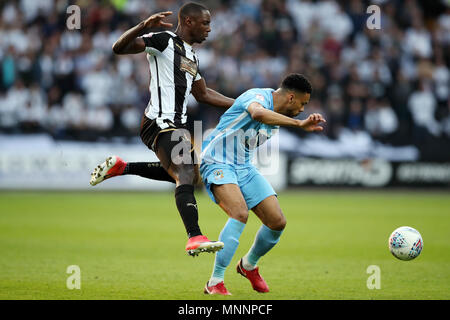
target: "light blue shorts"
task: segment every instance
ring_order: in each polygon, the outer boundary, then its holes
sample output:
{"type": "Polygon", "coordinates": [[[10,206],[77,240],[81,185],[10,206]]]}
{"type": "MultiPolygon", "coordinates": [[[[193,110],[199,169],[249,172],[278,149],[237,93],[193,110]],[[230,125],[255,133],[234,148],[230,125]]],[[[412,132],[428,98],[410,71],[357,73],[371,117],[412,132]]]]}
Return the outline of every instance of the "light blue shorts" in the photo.
{"type": "Polygon", "coordinates": [[[217,203],[211,189],[212,185],[235,184],[239,186],[249,209],[253,208],[266,198],[272,195],[276,195],[276,193],[270,184],[253,165],[246,165],[214,164],[205,163],[203,162],[200,167],[200,172],[207,191],[212,200],[217,203]]]}

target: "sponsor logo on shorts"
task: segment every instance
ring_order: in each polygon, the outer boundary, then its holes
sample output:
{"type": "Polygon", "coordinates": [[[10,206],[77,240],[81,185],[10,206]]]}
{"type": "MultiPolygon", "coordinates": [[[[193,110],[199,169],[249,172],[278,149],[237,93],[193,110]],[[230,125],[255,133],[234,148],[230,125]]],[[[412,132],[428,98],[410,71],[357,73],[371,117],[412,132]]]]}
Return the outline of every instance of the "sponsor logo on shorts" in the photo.
{"type": "Polygon", "coordinates": [[[215,180],[219,180],[224,178],[223,170],[216,170],[213,172],[215,180]]]}

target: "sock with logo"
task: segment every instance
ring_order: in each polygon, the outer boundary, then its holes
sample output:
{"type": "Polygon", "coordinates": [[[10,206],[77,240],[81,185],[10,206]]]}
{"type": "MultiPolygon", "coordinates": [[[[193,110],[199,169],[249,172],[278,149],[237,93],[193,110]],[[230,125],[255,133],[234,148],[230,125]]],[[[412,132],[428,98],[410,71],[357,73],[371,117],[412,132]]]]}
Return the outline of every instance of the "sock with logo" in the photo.
{"type": "Polygon", "coordinates": [[[123,172],[123,175],[137,175],[146,178],[155,180],[164,181],[175,183],[175,181],[167,172],[163,167],[160,162],[128,162],[123,172]]]}
{"type": "Polygon", "coordinates": [[[198,224],[198,210],[196,200],[194,196],[194,186],[192,185],[185,184],[178,186],[175,190],[175,194],[176,204],[186,229],[189,239],[195,236],[202,235],[200,228],[198,224]]]}
{"type": "Polygon", "coordinates": [[[273,230],[264,225],[258,230],[254,242],[251,248],[248,253],[244,256],[242,260],[244,269],[249,270],[253,270],[256,266],[258,260],[274,247],[278,242],[283,231],[284,230],[276,231],[278,230],[273,230]]]}
{"type": "Polygon", "coordinates": [[[245,224],[235,219],[229,218],[227,222],[221,232],[219,236],[219,241],[222,241],[224,244],[224,248],[216,253],[214,267],[213,272],[208,284],[209,286],[213,286],[223,281],[225,271],[227,267],[230,263],[239,244],[239,239],[245,227],[245,224]]]}

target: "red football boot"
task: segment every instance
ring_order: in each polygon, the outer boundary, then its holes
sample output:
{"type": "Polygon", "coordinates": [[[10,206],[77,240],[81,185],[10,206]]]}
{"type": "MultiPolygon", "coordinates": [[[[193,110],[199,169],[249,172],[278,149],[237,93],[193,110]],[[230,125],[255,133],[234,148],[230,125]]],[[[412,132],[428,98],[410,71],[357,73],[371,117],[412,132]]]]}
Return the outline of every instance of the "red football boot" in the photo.
{"type": "Polygon", "coordinates": [[[187,242],[185,250],[186,250],[188,254],[195,257],[196,256],[200,253],[203,252],[215,252],[220,250],[224,247],[224,243],[219,241],[210,241],[206,236],[202,235],[200,235],[189,238],[188,242],[187,242]]]}
{"type": "Polygon", "coordinates": [[[117,156],[111,156],[106,159],[103,163],[97,166],[91,174],[90,185],[94,186],[103,181],[107,179],[118,175],[122,175],[127,163],[117,156]]]}
{"type": "Polygon", "coordinates": [[[231,295],[231,294],[226,288],[224,285],[224,283],[223,281],[213,286],[208,286],[208,281],[206,284],[204,289],[204,293],[213,295],[211,294],[227,295],[231,295]]]}
{"type": "Polygon", "coordinates": [[[238,273],[247,278],[250,282],[254,290],[262,293],[269,292],[269,288],[265,281],[260,275],[258,271],[260,269],[257,267],[251,271],[244,269],[244,268],[242,264],[242,260],[241,258],[239,262],[237,265],[236,269],[238,273]]]}

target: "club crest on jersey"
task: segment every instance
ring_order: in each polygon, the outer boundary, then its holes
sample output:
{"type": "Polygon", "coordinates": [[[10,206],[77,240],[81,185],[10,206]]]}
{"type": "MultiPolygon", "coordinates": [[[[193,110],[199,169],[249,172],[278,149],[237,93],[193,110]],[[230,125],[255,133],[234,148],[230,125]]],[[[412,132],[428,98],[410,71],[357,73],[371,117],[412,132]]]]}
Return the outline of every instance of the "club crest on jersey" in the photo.
{"type": "Polygon", "coordinates": [[[213,172],[215,180],[219,180],[224,178],[223,170],[217,170],[213,172]]]}
{"type": "Polygon", "coordinates": [[[181,57],[180,68],[181,71],[187,72],[193,76],[194,77],[196,76],[197,72],[197,64],[193,61],[185,57],[181,57]]]}
{"type": "Polygon", "coordinates": [[[256,94],[255,98],[263,102],[266,100],[264,98],[263,95],[259,94],[256,94]]]}

